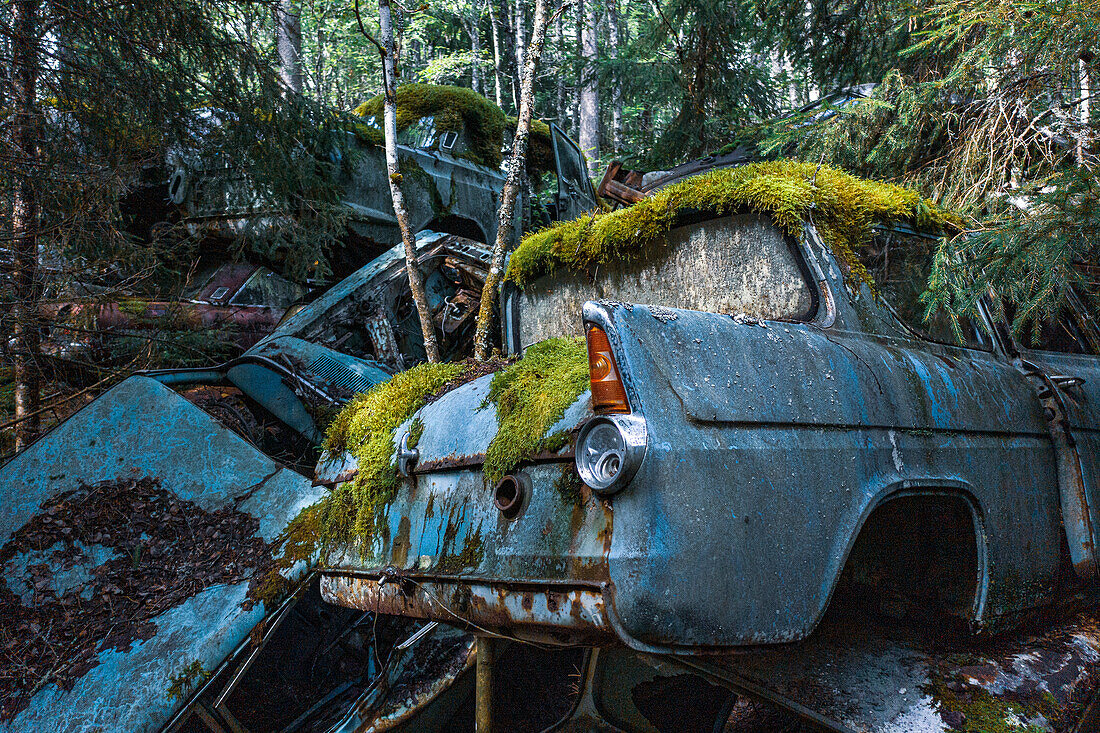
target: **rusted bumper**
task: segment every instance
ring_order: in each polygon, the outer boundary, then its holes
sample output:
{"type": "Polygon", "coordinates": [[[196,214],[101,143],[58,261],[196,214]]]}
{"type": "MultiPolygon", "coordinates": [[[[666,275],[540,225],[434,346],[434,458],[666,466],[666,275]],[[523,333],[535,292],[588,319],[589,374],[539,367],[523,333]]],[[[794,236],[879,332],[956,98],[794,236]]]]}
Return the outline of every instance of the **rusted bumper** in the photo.
{"type": "Polygon", "coordinates": [[[475,631],[486,630],[521,639],[564,645],[582,644],[597,645],[612,642],[616,639],[610,618],[611,612],[607,584],[578,582],[542,581],[504,582],[476,577],[437,576],[408,573],[397,575],[386,572],[328,570],[321,581],[321,594],[327,602],[378,613],[433,620],[475,631]]]}

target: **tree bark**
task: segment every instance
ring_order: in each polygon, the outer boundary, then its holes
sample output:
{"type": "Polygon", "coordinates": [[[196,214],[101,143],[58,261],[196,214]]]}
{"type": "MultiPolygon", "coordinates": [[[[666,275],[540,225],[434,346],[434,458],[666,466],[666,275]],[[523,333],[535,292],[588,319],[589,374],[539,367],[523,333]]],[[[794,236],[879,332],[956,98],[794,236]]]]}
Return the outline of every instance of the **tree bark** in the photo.
{"type": "Polygon", "coordinates": [[[516,20],[516,59],[516,76],[519,76],[524,65],[524,47],[527,42],[524,36],[524,0],[515,0],[516,20]]]}
{"type": "Polygon", "coordinates": [[[500,42],[499,21],[497,17],[493,0],[489,0],[488,7],[492,36],[494,63],[494,75],[495,99],[497,106],[503,108],[503,102],[501,82],[502,69],[501,64],[501,49],[500,42]]]}
{"type": "Polygon", "coordinates": [[[325,68],[326,34],[323,26],[319,18],[316,32],[317,52],[315,70],[316,68],[316,79],[315,86],[317,100],[325,103],[327,94],[327,86],[325,78],[325,68]]]}
{"type": "Polygon", "coordinates": [[[536,0],[531,39],[526,55],[522,79],[518,122],[511,153],[507,161],[507,179],[502,193],[496,237],[489,272],[483,287],[475,334],[475,360],[484,361],[489,356],[489,337],[497,296],[497,290],[502,278],[504,258],[509,243],[513,241],[514,218],[516,201],[525,181],[525,167],[534,102],[534,83],[545,37],[547,21],[547,0],[536,0]]]}
{"type": "Polygon", "coordinates": [[[594,0],[589,0],[582,36],[582,55],[584,59],[582,86],[580,97],[580,115],[579,144],[587,159],[589,177],[595,177],[599,159],[599,103],[597,65],[598,50],[597,35],[597,27],[599,20],[599,4],[594,0]]]}
{"type": "Polygon", "coordinates": [[[11,172],[16,179],[12,204],[12,220],[14,267],[14,320],[11,338],[14,372],[14,418],[19,421],[15,426],[15,448],[19,451],[36,438],[40,429],[40,375],[37,364],[40,348],[38,325],[38,303],[40,299],[40,281],[38,273],[38,235],[39,203],[35,182],[39,154],[40,128],[37,99],[39,53],[38,22],[39,0],[19,0],[13,4],[13,36],[11,40],[14,113],[12,123],[17,161],[11,172]]]}
{"type": "Polygon", "coordinates": [[[428,362],[440,362],[440,355],[435,333],[435,327],[427,300],[423,275],[420,269],[415,246],[415,238],[409,224],[409,218],[403,194],[397,152],[395,48],[393,19],[389,0],[379,0],[380,39],[382,54],[384,101],[384,119],[385,155],[392,200],[405,251],[406,267],[411,292],[418,314],[428,362]]]}
{"type": "MultiPolygon", "coordinates": [[[[616,67],[612,89],[612,146],[616,154],[622,150],[622,115],[623,109],[621,75],[620,71],[616,67]]],[[[608,18],[609,54],[611,59],[617,61],[619,57],[620,47],[623,42],[618,0],[608,0],[608,18]]]]}
{"type": "Polygon", "coordinates": [[[279,61],[279,71],[280,79],[285,89],[300,94],[302,90],[301,57],[301,31],[299,9],[295,0],[279,0],[276,9],[276,50],[279,61]]]}
{"type": "Polygon", "coordinates": [[[556,113],[557,125],[566,130],[568,119],[565,88],[565,51],[563,21],[562,15],[558,14],[555,19],[555,47],[557,59],[558,72],[555,77],[556,89],[556,113]]]}
{"type": "Polygon", "coordinates": [[[471,64],[472,86],[473,90],[480,94],[484,94],[483,87],[481,61],[480,26],[482,9],[481,2],[477,0],[473,5],[474,15],[469,24],[468,31],[471,42],[471,49],[473,57],[471,64]]]}
{"type": "MultiPolygon", "coordinates": [[[[573,138],[579,140],[580,136],[581,102],[581,94],[583,70],[575,79],[576,83],[573,96],[573,109],[571,134],[573,138]]],[[[576,0],[576,17],[575,28],[576,34],[575,59],[580,59],[583,54],[583,31],[585,24],[585,0],[576,0]]]]}
{"type": "Polygon", "coordinates": [[[513,20],[508,0],[500,0],[500,11],[499,18],[503,35],[503,51],[504,65],[508,70],[507,76],[509,87],[508,93],[511,98],[513,110],[518,110],[519,100],[518,84],[520,69],[515,69],[515,73],[512,73],[515,61],[515,56],[513,26],[513,20]]]}

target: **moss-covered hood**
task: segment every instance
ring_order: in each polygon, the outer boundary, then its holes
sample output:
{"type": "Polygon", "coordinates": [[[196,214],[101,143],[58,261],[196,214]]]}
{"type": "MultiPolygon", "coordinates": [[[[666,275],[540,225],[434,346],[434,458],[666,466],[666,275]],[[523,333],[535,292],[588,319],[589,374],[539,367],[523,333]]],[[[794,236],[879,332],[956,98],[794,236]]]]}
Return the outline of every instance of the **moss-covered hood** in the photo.
{"type": "MultiPolygon", "coordinates": [[[[493,168],[500,167],[507,128],[514,129],[517,124],[516,118],[506,116],[497,105],[471,89],[453,86],[415,83],[402,85],[396,88],[397,130],[403,131],[424,117],[433,116],[436,130],[441,132],[465,130],[470,148],[465,156],[474,162],[493,168]]],[[[549,126],[538,120],[532,120],[530,144],[528,158],[530,167],[537,172],[549,170],[554,165],[549,126]]],[[[363,118],[374,118],[380,124],[383,113],[384,99],[380,94],[355,107],[354,114],[363,118]]],[[[381,130],[361,124],[356,131],[362,139],[375,144],[382,144],[381,130]]]]}
{"type": "Polygon", "coordinates": [[[796,238],[801,238],[803,221],[812,220],[822,237],[854,279],[873,284],[857,253],[876,223],[907,222],[919,228],[940,230],[961,226],[961,219],[914,192],[896,185],[858,178],[828,166],[790,160],[758,163],[713,171],[670,185],[633,206],[608,213],[597,213],[528,234],[511,257],[506,279],[522,287],[541,276],[561,268],[588,272],[609,261],[641,258],[649,248],[663,246],[667,232],[684,221],[687,216],[703,214],[724,215],[747,210],[767,214],[796,238]]]}

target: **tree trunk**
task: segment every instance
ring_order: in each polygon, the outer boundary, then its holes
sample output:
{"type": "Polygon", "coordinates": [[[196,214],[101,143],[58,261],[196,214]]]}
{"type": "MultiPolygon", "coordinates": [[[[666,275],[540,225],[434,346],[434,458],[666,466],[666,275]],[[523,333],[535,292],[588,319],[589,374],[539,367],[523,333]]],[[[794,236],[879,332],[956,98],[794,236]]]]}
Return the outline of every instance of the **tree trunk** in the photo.
{"type": "MultiPolygon", "coordinates": [[[[583,31],[585,24],[585,0],[576,0],[576,21],[575,25],[576,41],[574,59],[580,59],[583,54],[583,31]]],[[[571,132],[573,138],[579,140],[580,134],[581,104],[580,99],[581,95],[582,81],[580,77],[583,71],[575,78],[576,84],[573,95],[573,110],[571,132]]]]}
{"type": "Polygon", "coordinates": [[[380,40],[382,47],[385,153],[392,200],[405,251],[406,267],[411,292],[418,314],[428,362],[440,362],[440,355],[435,335],[435,328],[425,291],[423,275],[420,269],[415,247],[415,237],[410,227],[408,214],[402,190],[397,151],[395,48],[393,20],[389,0],[379,0],[380,40]]]}
{"type": "Polygon", "coordinates": [[[276,9],[276,49],[279,62],[279,73],[282,84],[289,92],[302,93],[301,61],[301,31],[299,11],[295,0],[279,0],[276,9]]]}
{"type": "MultiPolygon", "coordinates": [[[[521,83],[521,74],[525,66],[525,43],[524,0],[514,0],[514,29],[515,77],[515,81],[517,88],[521,83]]],[[[517,97],[516,104],[516,109],[519,110],[520,101],[517,97]]]]}
{"type": "Polygon", "coordinates": [[[517,129],[514,137],[512,150],[507,162],[507,179],[502,193],[496,237],[489,273],[483,287],[475,334],[475,360],[484,361],[489,356],[489,335],[497,298],[497,290],[502,278],[504,258],[509,243],[513,241],[514,216],[516,200],[525,180],[525,163],[534,104],[534,83],[546,33],[547,17],[547,0],[536,0],[530,44],[527,51],[522,79],[517,129]]]}
{"type": "Polygon", "coordinates": [[[561,14],[557,14],[555,18],[555,42],[558,71],[555,77],[556,89],[556,116],[558,126],[567,130],[567,113],[565,83],[565,47],[564,40],[563,19],[561,14]]]}
{"type": "Polygon", "coordinates": [[[589,177],[595,177],[598,165],[599,151],[599,105],[597,63],[598,52],[597,35],[597,27],[599,20],[599,4],[594,0],[590,0],[582,34],[582,53],[584,60],[582,87],[580,97],[580,113],[579,144],[587,159],[589,177]]]}
{"type": "Polygon", "coordinates": [[[503,108],[503,102],[501,82],[502,67],[501,66],[501,53],[499,27],[499,21],[497,17],[493,0],[489,0],[488,5],[489,14],[492,36],[494,63],[494,75],[495,99],[497,106],[503,108]]]}
{"type": "Polygon", "coordinates": [[[511,98],[513,110],[518,110],[519,99],[518,86],[519,69],[512,73],[515,60],[514,37],[512,30],[513,20],[508,0],[500,0],[500,11],[499,18],[503,35],[503,67],[508,69],[507,75],[509,87],[508,92],[511,98]]]}
{"type": "Polygon", "coordinates": [[[316,76],[315,87],[317,100],[322,103],[326,102],[327,88],[325,77],[326,34],[323,26],[319,18],[316,33],[317,52],[315,70],[316,68],[316,76]]]}
{"type": "Polygon", "coordinates": [[[472,84],[473,90],[480,94],[484,93],[483,88],[481,62],[480,32],[481,10],[480,2],[474,2],[474,16],[470,23],[468,30],[471,42],[471,48],[473,59],[471,64],[472,84]]]}
{"type": "MultiPolygon", "coordinates": [[[[614,80],[612,86],[612,146],[616,155],[622,150],[622,115],[623,109],[621,75],[620,70],[616,67],[614,73],[614,80]]],[[[618,4],[618,0],[608,0],[608,26],[609,54],[611,59],[615,61],[619,59],[620,46],[622,42],[620,17],[618,4]]]]}
{"type": "Polygon", "coordinates": [[[40,290],[38,271],[38,232],[39,204],[35,182],[39,152],[40,124],[37,102],[38,66],[38,0],[18,0],[14,5],[12,48],[13,104],[15,112],[11,120],[17,160],[11,172],[16,179],[12,210],[14,270],[14,320],[11,338],[14,372],[14,418],[19,421],[15,427],[15,448],[19,450],[26,447],[39,434],[40,378],[37,363],[40,347],[38,328],[38,305],[40,290]]]}

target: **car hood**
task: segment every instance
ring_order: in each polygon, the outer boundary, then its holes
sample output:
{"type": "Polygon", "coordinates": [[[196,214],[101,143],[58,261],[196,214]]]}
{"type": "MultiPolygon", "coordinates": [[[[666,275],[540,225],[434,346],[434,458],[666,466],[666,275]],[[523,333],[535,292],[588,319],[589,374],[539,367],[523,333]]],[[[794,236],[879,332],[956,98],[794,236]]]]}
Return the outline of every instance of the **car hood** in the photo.
{"type": "MultiPolygon", "coordinates": [[[[491,373],[458,387],[422,408],[398,428],[394,437],[395,446],[401,446],[402,438],[409,434],[411,424],[417,419],[424,427],[416,446],[419,456],[415,471],[419,473],[465,467],[478,467],[483,463],[490,444],[499,431],[496,409],[487,399],[492,378],[491,373]]],[[[318,464],[316,483],[330,485],[349,479],[356,471],[356,461],[350,453],[326,453],[318,464]]],[[[575,400],[560,420],[549,429],[547,436],[561,431],[573,432],[591,415],[590,393],[586,391],[575,400]]],[[[572,443],[558,453],[562,456],[571,455],[572,443]]]]}

